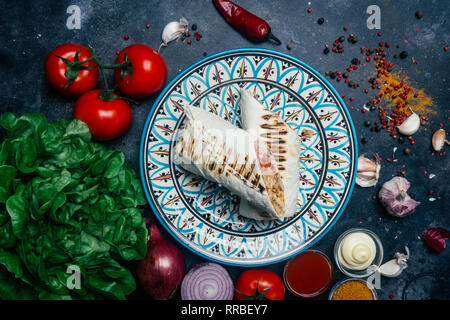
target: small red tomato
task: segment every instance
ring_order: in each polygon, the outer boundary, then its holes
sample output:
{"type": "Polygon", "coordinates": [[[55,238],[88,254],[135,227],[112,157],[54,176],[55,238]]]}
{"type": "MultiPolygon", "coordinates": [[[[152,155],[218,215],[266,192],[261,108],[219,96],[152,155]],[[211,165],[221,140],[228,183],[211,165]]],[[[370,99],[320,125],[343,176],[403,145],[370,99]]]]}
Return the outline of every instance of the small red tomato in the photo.
{"type": "Polygon", "coordinates": [[[74,96],[80,95],[92,89],[96,86],[98,79],[99,71],[97,63],[93,60],[83,63],[82,62],[90,58],[91,58],[91,51],[86,47],[76,44],[65,44],[56,48],[49,53],[46,59],[45,68],[46,77],[51,86],[60,92],[67,95],[74,96]]]}
{"type": "Polygon", "coordinates": [[[285,294],[285,288],[282,279],[277,274],[272,271],[264,269],[249,269],[242,273],[237,280],[235,286],[236,292],[234,298],[236,300],[268,299],[271,300],[284,300],[285,294]]]}
{"type": "Polygon", "coordinates": [[[113,139],[123,134],[128,129],[131,124],[132,118],[132,112],[127,102],[120,98],[114,98],[115,94],[110,97],[104,98],[103,96],[103,92],[99,90],[92,90],[79,97],[75,104],[73,114],[74,118],[81,120],[87,124],[94,138],[101,141],[113,139]]]}
{"type": "Polygon", "coordinates": [[[158,91],[164,86],[167,75],[167,67],[163,58],[153,49],[143,44],[136,44],[127,47],[122,50],[117,57],[115,64],[124,64],[123,68],[116,69],[114,73],[114,79],[121,92],[130,97],[135,98],[143,98],[152,94],[158,91]]]}

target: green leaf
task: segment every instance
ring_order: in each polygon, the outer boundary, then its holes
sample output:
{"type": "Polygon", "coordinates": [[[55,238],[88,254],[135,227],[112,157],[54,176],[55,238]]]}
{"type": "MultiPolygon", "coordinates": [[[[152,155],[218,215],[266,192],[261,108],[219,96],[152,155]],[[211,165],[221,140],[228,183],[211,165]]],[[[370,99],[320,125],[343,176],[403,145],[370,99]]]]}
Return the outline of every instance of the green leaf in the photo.
{"type": "Polygon", "coordinates": [[[117,177],[125,161],[125,158],[123,153],[121,152],[117,152],[109,161],[106,170],[104,174],[105,178],[110,179],[117,177]]]}
{"type": "Polygon", "coordinates": [[[37,295],[33,288],[22,281],[15,279],[14,275],[7,271],[7,270],[4,266],[0,266],[0,298],[7,300],[33,300],[37,298],[37,295]]]}
{"type": "Polygon", "coordinates": [[[63,130],[58,126],[54,125],[50,125],[44,130],[40,136],[41,141],[43,145],[43,147],[46,152],[56,154],[61,152],[62,150],[63,130]]]}
{"type": "Polygon", "coordinates": [[[86,124],[78,120],[50,122],[42,115],[30,114],[18,117],[11,113],[5,113],[0,116],[0,123],[6,130],[5,139],[0,145],[0,298],[30,297],[44,299],[89,299],[108,298],[123,299],[135,289],[135,281],[128,269],[121,265],[120,261],[144,259],[146,253],[147,230],[140,210],[137,206],[146,203],[137,174],[126,164],[123,152],[116,150],[109,150],[102,144],[90,141],[91,135],[86,124]],[[70,290],[67,286],[68,274],[65,269],[67,265],[78,265],[82,271],[82,288],[70,290]]]}
{"type": "Polygon", "coordinates": [[[0,203],[5,203],[8,198],[10,194],[10,187],[12,183],[13,179],[17,174],[17,170],[13,166],[5,165],[1,165],[0,168],[0,203]]]}
{"type": "Polygon", "coordinates": [[[122,300],[126,299],[126,296],[134,291],[136,287],[136,283],[131,273],[128,271],[125,276],[122,277],[112,281],[112,279],[101,272],[97,272],[93,274],[88,275],[87,278],[86,284],[93,289],[102,293],[111,298],[114,298],[122,300]]]}
{"type": "Polygon", "coordinates": [[[10,148],[11,150],[10,143],[10,139],[5,139],[0,146],[0,165],[6,165],[10,154],[10,148]]]}
{"type": "Polygon", "coordinates": [[[14,254],[4,250],[0,249],[0,264],[1,264],[10,272],[15,275],[16,278],[20,278],[23,276],[23,272],[20,260],[18,256],[14,254]]]}
{"type": "Polygon", "coordinates": [[[56,175],[52,178],[51,182],[54,186],[58,192],[61,191],[72,182],[72,178],[70,173],[67,169],[63,169],[60,174],[61,175],[56,175]]]}
{"type": "Polygon", "coordinates": [[[13,131],[16,129],[18,121],[19,118],[15,115],[13,113],[7,112],[5,113],[3,113],[0,117],[0,125],[8,131],[13,131]]]}
{"type": "Polygon", "coordinates": [[[5,213],[0,213],[0,248],[4,248],[7,249],[13,247],[16,243],[16,238],[13,232],[12,226],[9,215],[5,213]]]}
{"type": "Polygon", "coordinates": [[[73,119],[68,125],[66,130],[65,137],[79,137],[83,139],[85,141],[90,141],[91,139],[91,133],[87,124],[82,121],[77,119],[73,119]]]}
{"type": "Polygon", "coordinates": [[[26,210],[27,206],[26,200],[22,196],[14,195],[8,199],[6,203],[6,207],[7,211],[10,216],[12,225],[13,232],[16,237],[23,240],[26,236],[26,228],[29,218],[29,216],[26,210]]]}
{"type": "Polygon", "coordinates": [[[17,151],[15,159],[16,161],[16,165],[19,170],[24,173],[30,173],[36,170],[39,165],[34,163],[37,157],[37,151],[35,142],[30,138],[24,138],[20,140],[17,151]]]}

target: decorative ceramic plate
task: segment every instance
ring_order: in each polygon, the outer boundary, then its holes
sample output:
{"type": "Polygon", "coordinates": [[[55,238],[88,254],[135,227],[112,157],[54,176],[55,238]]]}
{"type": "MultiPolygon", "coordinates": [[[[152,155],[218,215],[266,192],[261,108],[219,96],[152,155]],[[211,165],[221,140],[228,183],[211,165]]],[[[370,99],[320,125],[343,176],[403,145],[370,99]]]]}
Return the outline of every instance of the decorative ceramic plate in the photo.
{"type": "Polygon", "coordinates": [[[345,105],[335,90],[318,72],[299,60],[283,53],[264,49],[237,49],[216,54],[199,61],[177,76],[160,95],[147,118],[141,141],[140,158],[141,175],[147,198],[158,219],[177,240],[189,249],[211,260],[231,265],[250,266],[270,264],[286,259],[308,248],[325,234],[337,220],[342,212],[352,191],[356,170],[357,145],[353,126],[345,105]],[[301,166],[297,213],[283,221],[256,221],[239,215],[239,198],[218,185],[186,171],[172,162],[174,139],[177,130],[185,120],[183,108],[189,104],[212,112],[240,127],[239,91],[242,87],[248,89],[268,108],[279,114],[296,131],[303,141],[299,161],[301,166]]]}

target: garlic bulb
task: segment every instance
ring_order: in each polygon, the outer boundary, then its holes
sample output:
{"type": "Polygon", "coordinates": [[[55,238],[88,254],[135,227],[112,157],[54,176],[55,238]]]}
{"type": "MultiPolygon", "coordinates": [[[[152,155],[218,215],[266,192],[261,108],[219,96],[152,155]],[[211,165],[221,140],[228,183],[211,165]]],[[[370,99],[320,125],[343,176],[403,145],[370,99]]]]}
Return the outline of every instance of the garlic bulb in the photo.
{"type": "Polygon", "coordinates": [[[184,34],[188,33],[188,21],[184,18],[182,17],[179,22],[175,21],[173,21],[167,24],[164,28],[162,32],[162,41],[163,41],[160,46],[158,51],[158,53],[162,46],[167,46],[168,43],[174,40],[175,40],[184,34]]]}
{"type": "Polygon", "coordinates": [[[410,116],[408,116],[404,122],[399,126],[398,127],[399,132],[404,135],[409,136],[410,136],[417,132],[420,126],[420,118],[417,114],[413,112],[410,116]]]}
{"type": "Polygon", "coordinates": [[[376,162],[364,157],[365,156],[358,156],[358,164],[356,180],[356,184],[362,187],[369,187],[373,186],[377,184],[381,167],[378,157],[376,162]]]}
{"type": "Polygon", "coordinates": [[[445,139],[446,135],[446,133],[443,129],[439,129],[433,134],[432,139],[432,145],[434,150],[438,152],[440,152],[444,145],[444,142],[448,144],[450,143],[445,139]]]}
{"type": "Polygon", "coordinates": [[[414,212],[415,208],[421,203],[414,200],[407,194],[407,190],[409,189],[410,185],[409,181],[405,178],[401,177],[395,177],[390,180],[384,183],[382,187],[379,192],[379,199],[381,203],[387,211],[390,214],[396,217],[404,217],[414,212]]]}

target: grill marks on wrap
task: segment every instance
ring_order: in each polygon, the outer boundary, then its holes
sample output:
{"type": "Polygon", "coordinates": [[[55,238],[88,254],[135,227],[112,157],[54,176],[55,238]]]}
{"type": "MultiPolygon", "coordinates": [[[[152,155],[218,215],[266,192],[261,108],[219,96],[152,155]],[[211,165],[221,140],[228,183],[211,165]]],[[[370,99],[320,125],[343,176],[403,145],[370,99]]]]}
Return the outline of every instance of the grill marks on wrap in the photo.
{"type": "Polygon", "coordinates": [[[286,155],[288,151],[287,148],[287,137],[289,133],[289,129],[284,121],[280,121],[276,115],[267,110],[264,111],[267,112],[260,117],[265,121],[260,125],[261,131],[259,135],[262,140],[267,144],[277,163],[277,167],[283,177],[286,168],[284,164],[287,160],[286,155]]]}
{"type": "MultiPolygon", "coordinates": [[[[244,159],[244,163],[238,164],[240,154],[233,154],[231,147],[224,141],[220,145],[216,136],[211,136],[209,131],[203,125],[202,128],[189,130],[188,126],[184,131],[184,135],[180,136],[175,148],[178,153],[189,159],[196,164],[200,158],[202,166],[215,176],[224,174],[227,178],[233,175],[240,180],[253,189],[257,189],[260,194],[267,190],[264,181],[260,174],[255,170],[256,166],[256,158],[251,163],[247,154],[244,159]],[[192,136],[191,132],[195,133],[196,137],[192,136]],[[198,146],[201,142],[200,151],[198,146]]],[[[270,185],[275,185],[275,182],[271,182],[270,185]]]]}

